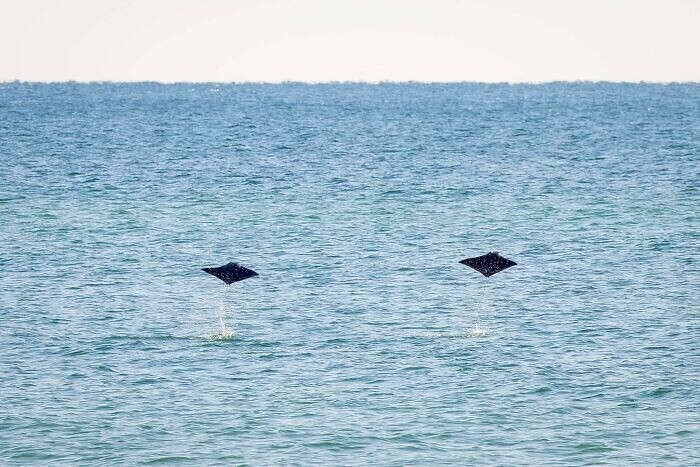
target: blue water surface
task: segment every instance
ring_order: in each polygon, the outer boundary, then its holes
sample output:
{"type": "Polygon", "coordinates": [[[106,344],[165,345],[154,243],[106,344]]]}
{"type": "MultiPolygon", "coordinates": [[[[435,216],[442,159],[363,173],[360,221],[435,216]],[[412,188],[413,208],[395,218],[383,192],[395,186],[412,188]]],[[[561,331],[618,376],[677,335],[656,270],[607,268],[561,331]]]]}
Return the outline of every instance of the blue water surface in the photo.
{"type": "Polygon", "coordinates": [[[557,83],[542,85],[428,84],[48,84],[0,83],[0,464],[11,465],[58,463],[74,465],[175,463],[217,465],[588,465],[698,465],[700,455],[700,85],[557,83]],[[199,270],[236,259],[261,275],[228,288],[199,270]],[[519,264],[487,279],[457,261],[495,250],[519,264]],[[468,337],[478,311],[487,334],[479,339],[468,337]],[[220,312],[229,333],[221,335],[220,312]]]}

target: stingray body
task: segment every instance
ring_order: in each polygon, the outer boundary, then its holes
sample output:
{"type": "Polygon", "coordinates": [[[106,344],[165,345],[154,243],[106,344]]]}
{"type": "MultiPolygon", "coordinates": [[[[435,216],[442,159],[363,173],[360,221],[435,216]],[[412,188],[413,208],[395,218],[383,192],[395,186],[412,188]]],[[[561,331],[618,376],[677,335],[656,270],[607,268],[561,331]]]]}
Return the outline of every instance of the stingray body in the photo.
{"type": "Polygon", "coordinates": [[[517,263],[501,256],[498,252],[491,252],[487,254],[478,257],[463,259],[460,263],[470,267],[483,274],[484,276],[489,277],[503,270],[516,265],[517,263]]]}
{"type": "Polygon", "coordinates": [[[235,262],[231,262],[220,267],[206,268],[202,268],[202,271],[206,272],[218,278],[229,285],[235,282],[241,281],[251,277],[258,276],[258,273],[235,262]]]}

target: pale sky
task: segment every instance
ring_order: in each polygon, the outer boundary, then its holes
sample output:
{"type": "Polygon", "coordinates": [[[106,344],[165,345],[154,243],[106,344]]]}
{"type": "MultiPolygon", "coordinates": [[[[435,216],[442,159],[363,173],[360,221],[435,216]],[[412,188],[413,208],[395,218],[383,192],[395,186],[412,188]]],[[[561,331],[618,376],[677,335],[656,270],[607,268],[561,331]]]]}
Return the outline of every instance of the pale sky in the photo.
{"type": "Polygon", "coordinates": [[[559,80],[654,81],[700,81],[700,0],[237,0],[0,0],[0,81],[52,81],[271,81],[430,81],[537,82],[559,80]]]}

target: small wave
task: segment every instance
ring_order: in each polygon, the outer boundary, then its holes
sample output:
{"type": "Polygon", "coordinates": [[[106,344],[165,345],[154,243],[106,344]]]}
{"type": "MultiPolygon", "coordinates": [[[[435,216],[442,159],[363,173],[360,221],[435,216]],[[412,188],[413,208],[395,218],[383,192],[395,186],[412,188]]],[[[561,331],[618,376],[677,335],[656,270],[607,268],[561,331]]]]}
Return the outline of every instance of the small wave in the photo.
{"type": "Polygon", "coordinates": [[[650,397],[660,397],[665,395],[671,392],[671,389],[663,387],[660,387],[653,390],[647,392],[646,395],[650,397]]]}
{"type": "Polygon", "coordinates": [[[576,449],[586,452],[594,453],[597,452],[605,452],[612,451],[615,449],[606,445],[595,443],[581,443],[576,446],[576,449]]]}
{"type": "Polygon", "coordinates": [[[167,457],[162,457],[143,462],[147,465],[150,465],[166,463],[170,464],[171,463],[179,463],[184,462],[186,463],[196,460],[190,457],[180,456],[165,456],[167,457]]]}

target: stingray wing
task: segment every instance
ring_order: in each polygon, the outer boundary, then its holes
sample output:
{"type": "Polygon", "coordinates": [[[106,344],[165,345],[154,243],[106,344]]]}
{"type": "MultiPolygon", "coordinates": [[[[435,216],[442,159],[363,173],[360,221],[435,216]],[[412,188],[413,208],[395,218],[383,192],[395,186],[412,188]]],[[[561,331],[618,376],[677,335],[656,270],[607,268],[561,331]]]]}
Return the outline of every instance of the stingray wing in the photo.
{"type": "Polygon", "coordinates": [[[487,254],[478,257],[463,259],[460,263],[470,267],[483,274],[484,276],[489,277],[501,271],[518,264],[511,260],[503,257],[498,252],[491,252],[487,254]]]}
{"type": "Polygon", "coordinates": [[[231,262],[223,266],[211,268],[202,268],[202,270],[218,278],[227,284],[229,284],[247,279],[258,275],[256,272],[241,265],[235,262],[231,262]]]}

